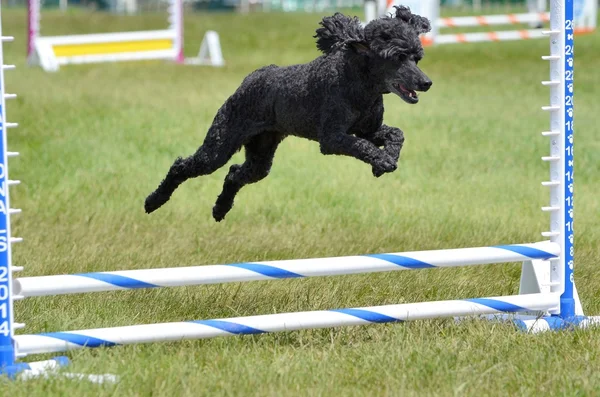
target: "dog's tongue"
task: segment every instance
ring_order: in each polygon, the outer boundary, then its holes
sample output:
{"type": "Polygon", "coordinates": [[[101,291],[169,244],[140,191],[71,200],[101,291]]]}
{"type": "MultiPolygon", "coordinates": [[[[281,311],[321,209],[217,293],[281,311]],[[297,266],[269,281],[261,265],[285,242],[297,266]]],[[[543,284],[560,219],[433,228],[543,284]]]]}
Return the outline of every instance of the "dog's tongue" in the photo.
{"type": "Polygon", "coordinates": [[[404,86],[400,85],[401,90],[408,94],[411,97],[417,97],[417,95],[415,91],[406,89],[404,86]]]}

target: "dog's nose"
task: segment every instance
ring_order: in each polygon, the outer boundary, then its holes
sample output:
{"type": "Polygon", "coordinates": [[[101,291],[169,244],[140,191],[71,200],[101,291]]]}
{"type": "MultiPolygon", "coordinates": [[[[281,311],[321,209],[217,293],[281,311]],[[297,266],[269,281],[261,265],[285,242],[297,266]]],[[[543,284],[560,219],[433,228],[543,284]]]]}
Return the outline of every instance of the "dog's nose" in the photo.
{"type": "Polygon", "coordinates": [[[428,91],[432,85],[433,84],[431,80],[426,80],[420,84],[420,87],[421,91],[428,91]]]}

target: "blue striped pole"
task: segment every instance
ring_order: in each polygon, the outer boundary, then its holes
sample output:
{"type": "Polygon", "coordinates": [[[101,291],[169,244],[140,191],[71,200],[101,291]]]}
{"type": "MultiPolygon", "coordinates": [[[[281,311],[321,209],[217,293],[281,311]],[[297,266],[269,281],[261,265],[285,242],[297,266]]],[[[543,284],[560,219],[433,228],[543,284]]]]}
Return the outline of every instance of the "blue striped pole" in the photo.
{"type": "Polygon", "coordinates": [[[14,281],[14,293],[24,297],[145,288],[167,287],[261,280],[267,280],[391,271],[426,269],[500,263],[531,261],[536,259],[545,260],[557,258],[560,253],[559,244],[548,242],[541,242],[532,244],[506,245],[485,247],[363,255],[329,258],[320,258],[243,263],[223,265],[119,271],[19,278],[14,281]]]}
{"type": "Polygon", "coordinates": [[[244,335],[297,330],[408,321],[438,318],[503,313],[534,312],[555,309],[559,304],[559,295],[548,293],[442,301],[316,311],[262,315],[256,316],[142,325],[48,333],[32,335],[16,335],[15,339],[20,353],[31,354],[57,352],[83,348],[108,347],[129,344],[209,338],[224,336],[244,335]]]}

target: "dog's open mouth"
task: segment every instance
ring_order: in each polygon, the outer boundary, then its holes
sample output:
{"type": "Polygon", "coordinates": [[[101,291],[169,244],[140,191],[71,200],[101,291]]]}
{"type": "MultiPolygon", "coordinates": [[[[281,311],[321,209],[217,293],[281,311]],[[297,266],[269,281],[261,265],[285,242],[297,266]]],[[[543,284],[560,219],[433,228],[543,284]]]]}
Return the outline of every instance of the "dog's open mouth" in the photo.
{"type": "Polygon", "coordinates": [[[399,96],[406,102],[410,104],[415,104],[417,103],[419,99],[417,94],[416,91],[407,89],[401,84],[397,83],[393,83],[392,86],[393,90],[392,90],[395,94],[399,96]]]}

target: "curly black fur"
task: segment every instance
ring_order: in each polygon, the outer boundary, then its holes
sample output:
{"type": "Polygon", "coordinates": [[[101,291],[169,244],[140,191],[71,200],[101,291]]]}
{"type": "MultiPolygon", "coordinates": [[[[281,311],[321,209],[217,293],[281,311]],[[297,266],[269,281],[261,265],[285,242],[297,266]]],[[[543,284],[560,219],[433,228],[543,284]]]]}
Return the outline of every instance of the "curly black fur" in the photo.
{"type": "Polygon", "coordinates": [[[315,37],[317,38],[316,44],[318,49],[327,55],[337,49],[342,49],[348,45],[361,43],[365,41],[363,28],[360,21],[357,17],[353,18],[337,13],[330,17],[326,17],[319,23],[322,27],[317,29],[315,37]]]}
{"type": "Polygon", "coordinates": [[[317,48],[325,54],[308,63],[284,67],[270,65],[257,70],[246,77],[240,86],[218,111],[203,143],[193,156],[176,159],[158,188],[145,199],[145,211],[151,213],[167,202],[177,187],[188,179],[212,173],[226,164],[243,145],[246,157],[244,164],[231,166],[213,210],[213,217],[218,221],[222,220],[232,207],[235,196],[243,186],[260,181],[269,174],[277,147],[285,137],[292,135],[320,142],[321,153],[352,156],[372,166],[372,173],[377,177],[396,169],[404,139],[403,131],[383,124],[383,95],[392,92],[410,104],[418,101],[416,91],[427,91],[433,82],[416,66],[424,54],[418,35],[430,31],[429,20],[411,13],[407,7],[396,7],[396,13],[370,22],[364,29],[358,19],[338,14],[323,18],[316,32],[317,48]]]}

